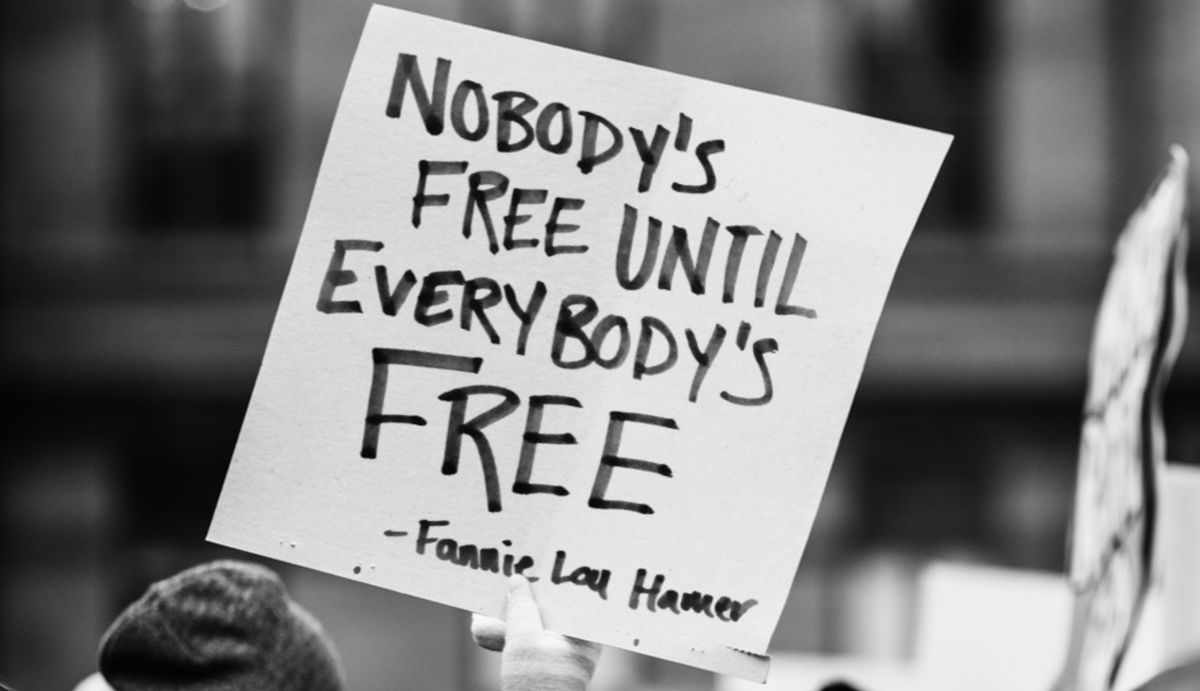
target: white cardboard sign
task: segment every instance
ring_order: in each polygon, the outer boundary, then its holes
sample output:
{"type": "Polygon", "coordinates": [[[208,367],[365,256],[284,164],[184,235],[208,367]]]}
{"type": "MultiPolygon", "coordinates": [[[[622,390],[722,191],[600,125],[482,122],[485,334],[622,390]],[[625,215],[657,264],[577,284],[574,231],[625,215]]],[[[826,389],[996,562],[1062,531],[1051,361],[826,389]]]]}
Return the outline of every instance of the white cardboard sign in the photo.
{"type": "Polygon", "coordinates": [[[1056,691],[1107,691],[1116,685],[1152,586],[1161,576],[1163,554],[1162,489],[1166,460],[1161,398],[1185,334],[1187,289],[1185,282],[1187,183],[1188,157],[1181,147],[1172,147],[1172,160],[1121,233],[1094,327],[1070,543],[1070,578],[1074,596],[1071,639],[1056,691]]]}
{"type": "Polygon", "coordinates": [[[895,268],[951,139],[947,135],[671,74],[376,6],[371,11],[348,77],[298,248],[208,538],[216,542],[481,613],[499,615],[511,571],[530,576],[548,627],[567,634],[716,671],[764,680],[769,644],[804,546],[895,268]]]}

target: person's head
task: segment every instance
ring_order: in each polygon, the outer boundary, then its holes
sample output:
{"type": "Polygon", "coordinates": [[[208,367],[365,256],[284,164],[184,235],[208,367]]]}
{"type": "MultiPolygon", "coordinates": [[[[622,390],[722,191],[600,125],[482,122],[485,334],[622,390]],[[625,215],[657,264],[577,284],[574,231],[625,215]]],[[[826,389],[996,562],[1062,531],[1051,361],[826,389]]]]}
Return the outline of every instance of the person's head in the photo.
{"type": "Polygon", "coordinates": [[[116,691],[342,691],[345,682],[337,652],[318,621],[289,597],[277,575],[263,566],[233,561],[220,561],[198,566],[152,585],[143,596],[119,615],[100,641],[99,674],[116,691]]]}

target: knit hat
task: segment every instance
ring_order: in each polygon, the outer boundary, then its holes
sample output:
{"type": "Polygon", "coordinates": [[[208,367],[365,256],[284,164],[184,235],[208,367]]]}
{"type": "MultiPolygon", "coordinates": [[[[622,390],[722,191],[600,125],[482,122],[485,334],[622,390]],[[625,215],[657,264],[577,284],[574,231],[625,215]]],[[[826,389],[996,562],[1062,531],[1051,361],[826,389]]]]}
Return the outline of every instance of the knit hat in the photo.
{"type": "Polygon", "coordinates": [[[289,598],[278,575],[262,566],[232,561],[218,561],[190,569],[154,584],[116,619],[101,641],[99,659],[100,674],[117,691],[342,691],[344,684],[338,653],[316,619],[289,598]]]}

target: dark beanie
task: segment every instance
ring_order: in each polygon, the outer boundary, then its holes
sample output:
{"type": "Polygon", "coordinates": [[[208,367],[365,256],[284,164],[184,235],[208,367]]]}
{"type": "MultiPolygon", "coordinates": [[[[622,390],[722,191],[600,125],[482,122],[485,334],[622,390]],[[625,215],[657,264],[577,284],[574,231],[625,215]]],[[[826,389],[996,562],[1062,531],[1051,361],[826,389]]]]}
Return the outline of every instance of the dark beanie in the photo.
{"type": "Polygon", "coordinates": [[[316,619],[289,598],[278,575],[262,566],[232,561],[218,561],[190,569],[153,585],[118,617],[100,641],[99,665],[102,676],[117,691],[341,691],[344,683],[337,652],[316,619]]]}

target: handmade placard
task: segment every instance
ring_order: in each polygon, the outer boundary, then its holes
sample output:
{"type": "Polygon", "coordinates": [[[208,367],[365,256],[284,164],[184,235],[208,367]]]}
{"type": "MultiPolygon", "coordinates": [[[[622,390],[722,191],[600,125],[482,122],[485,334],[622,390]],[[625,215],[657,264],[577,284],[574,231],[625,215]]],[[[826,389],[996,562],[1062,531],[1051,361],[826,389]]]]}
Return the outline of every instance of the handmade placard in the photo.
{"type": "Polygon", "coordinates": [[[804,546],[894,271],[951,139],[947,135],[675,75],[377,6],[372,9],[351,67],[288,280],[209,535],[216,542],[476,612],[499,616],[511,572],[529,576],[550,629],[711,670],[762,680],[768,670],[766,652],[804,546]]]}
{"type": "Polygon", "coordinates": [[[1166,461],[1161,398],[1185,334],[1187,289],[1185,284],[1187,155],[1180,146],[1172,148],[1172,160],[1120,236],[1094,327],[1070,543],[1070,579],[1074,594],[1074,614],[1067,660],[1055,688],[1061,691],[1101,691],[1114,688],[1133,638],[1149,591],[1162,568],[1162,487],[1166,461]]]}

